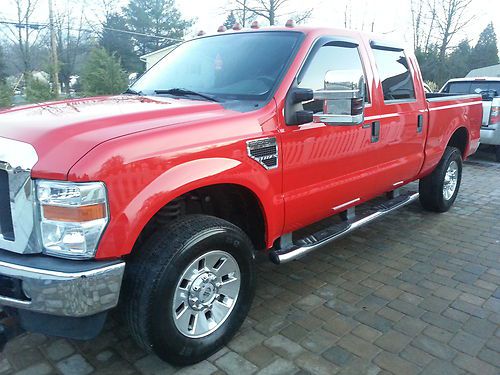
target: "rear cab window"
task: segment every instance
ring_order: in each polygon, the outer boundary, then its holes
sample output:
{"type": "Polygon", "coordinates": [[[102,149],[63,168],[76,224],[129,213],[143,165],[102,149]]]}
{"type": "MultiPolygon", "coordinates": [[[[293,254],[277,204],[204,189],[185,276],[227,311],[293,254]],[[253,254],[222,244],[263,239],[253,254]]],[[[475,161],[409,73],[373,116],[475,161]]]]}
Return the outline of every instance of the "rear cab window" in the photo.
{"type": "Polygon", "coordinates": [[[416,99],[413,78],[409,69],[409,64],[403,50],[373,47],[372,49],[374,56],[376,65],[379,73],[383,91],[384,103],[393,103],[413,101],[416,99]]]}
{"type": "Polygon", "coordinates": [[[469,81],[454,81],[450,82],[444,87],[442,91],[443,93],[458,94],[480,94],[484,92],[490,92],[496,97],[500,96],[500,81],[474,80],[469,81]]]}

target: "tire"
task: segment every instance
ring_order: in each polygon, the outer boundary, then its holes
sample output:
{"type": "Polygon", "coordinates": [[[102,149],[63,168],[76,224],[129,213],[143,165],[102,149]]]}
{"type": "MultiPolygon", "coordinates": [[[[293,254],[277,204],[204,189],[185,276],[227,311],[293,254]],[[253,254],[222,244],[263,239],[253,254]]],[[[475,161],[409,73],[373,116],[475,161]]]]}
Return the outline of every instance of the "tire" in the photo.
{"type": "Polygon", "coordinates": [[[140,346],[154,353],[163,360],[175,365],[188,365],[202,361],[217,351],[228,342],[241,326],[249,311],[255,292],[254,250],[251,242],[245,233],[233,224],[214,217],[202,215],[189,215],[175,220],[152,235],[127,264],[122,297],[122,305],[126,321],[133,336],[140,346]],[[212,300],[212,308],[206,307],[212,300]],[[229,270],[236,271],[222,275],[229,270]],[[231,304],[230,296],[234,297],[231,304]]]}
{"type": "Polygon", "coordinates": [[[435,212],[445,212],[449,210],[453,204],[457,196],[461,182],[462,172],[462,157],[460,151],[454,147],[447,147],[441,160],[433,172],[429,175],[419,181],[420,202],[424,209],[435,212]],[[450,172],[447,179],[447,171],[450,172]],[[454,188],[452,181],[455,181],[454,188]],[[451,172],[455,169],[455,173],[451,172]]]}
{"type": "Polygon", "coordinates": [[[495,146],[495,154],[496,162],[499,162],[500,164],[500,145],[496,145],[498,146],[495,146]]]}

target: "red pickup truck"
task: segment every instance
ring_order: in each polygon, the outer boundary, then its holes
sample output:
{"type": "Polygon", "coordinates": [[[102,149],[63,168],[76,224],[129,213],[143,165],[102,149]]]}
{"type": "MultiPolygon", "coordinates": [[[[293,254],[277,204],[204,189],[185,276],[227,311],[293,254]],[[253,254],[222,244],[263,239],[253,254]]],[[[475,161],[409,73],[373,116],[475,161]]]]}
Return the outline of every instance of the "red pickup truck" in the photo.
{"type": "Polygon", "coordinates": [[[425,210],[446,212],[455,200],[461,183],[462,161],[477,150],[482,116],[481,96],[425,94],[415,55],[399,45],[354,31],[299,27],[281,27],[233,31],[195,38],[180,45],[146,73],[123,95],[70,100],[11,109],[0,113],[0,304],[25,330],[86,340],[98,334],[110,309],[119,306],[136,341],[165,360],[177,364],[195,363],[209,356],[230,340],[248,314],[255,288],[254,251],[266,251],[277,265],[298,258],[418,198],[425,210]],[[338,213],[339,220],[319,232],[301,236],[298,230],[338,213]],[[385,194],[387,200],[356,215],[355,207],[385,194]],[[398,188],[419,179],[419,192],[404,193],[398,188]]]}

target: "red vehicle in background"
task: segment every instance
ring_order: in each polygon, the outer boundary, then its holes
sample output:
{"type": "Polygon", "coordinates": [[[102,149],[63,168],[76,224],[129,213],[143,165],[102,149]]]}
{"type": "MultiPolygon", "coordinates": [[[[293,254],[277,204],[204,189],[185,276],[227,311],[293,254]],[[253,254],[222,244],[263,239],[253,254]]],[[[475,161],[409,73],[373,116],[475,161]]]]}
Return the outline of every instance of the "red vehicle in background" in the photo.
{"type": "Polygon", "coordinates": [[[355,31],[299,27],[243,30],[202,37],[181,44],[139,79],[124,95],[63,101],[13,109],[0,113],[0,303],[26,330],[85,340],[99,334],[108,311],[119,304],[136,342],[165,360],[177,364],[195,363],[209,356],[230,340],[245,319],[255,290],[254,250],[267,251],[276,264],[296,259],[380,217],[419,198],[424,210],[446,212],[454,202],[461,182],[462,161],[477,150],[482,116],[480,95],[425,94],[421,75],[414,54],[399,45],[355,31]],[[297,231],[338,213],[341,219],[326,229],[300,237],[297,231]],[[386,193],[387,201],[356,215],[355,207],[386,193]],[[403,193],[398,188],[419,179],[419,192],[403,193]]]}

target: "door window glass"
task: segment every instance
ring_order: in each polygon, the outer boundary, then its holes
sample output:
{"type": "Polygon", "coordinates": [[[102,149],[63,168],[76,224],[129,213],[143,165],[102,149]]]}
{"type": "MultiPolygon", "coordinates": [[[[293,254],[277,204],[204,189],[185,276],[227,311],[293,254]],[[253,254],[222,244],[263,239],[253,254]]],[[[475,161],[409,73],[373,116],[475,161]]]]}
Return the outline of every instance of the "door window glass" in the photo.
{"type": "Polygon", "coordinates": [[[415,99],[415,94],[412,76],[409,70],[408,61],[403,51],[397,51],[378,49],[373,49],[375,60],[380,77],[382,85],[384,97],[384,101],[406,101],[415,99]]]}
{"type": "MultiPolygon", "coordinates": [[[[303,72],[299,76],[298,87],[310,89],[316,91],[325,89],[325,76],[328,71],[335,70],[354,70],[359,72],[360,76],[363,75],[363,68],[360,56],[357,48],[332,45],[327,44],[319,49],[310,59],[303,72]]],[[[309,110],[317,113],[323,111],[323,100],[314,100],[303,104],[304,110],[309,110]]],[[[365,94],[367,98],[367,91],[365,86],[365,94]]]]}

